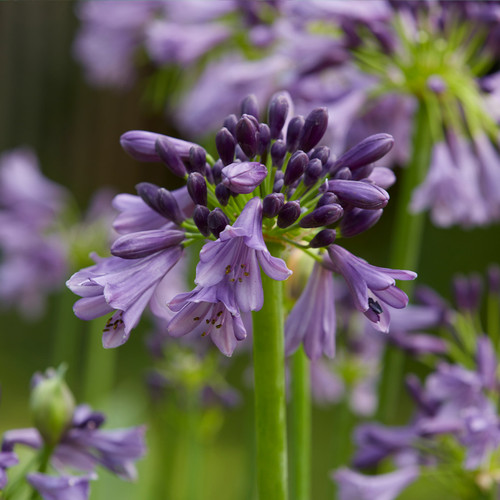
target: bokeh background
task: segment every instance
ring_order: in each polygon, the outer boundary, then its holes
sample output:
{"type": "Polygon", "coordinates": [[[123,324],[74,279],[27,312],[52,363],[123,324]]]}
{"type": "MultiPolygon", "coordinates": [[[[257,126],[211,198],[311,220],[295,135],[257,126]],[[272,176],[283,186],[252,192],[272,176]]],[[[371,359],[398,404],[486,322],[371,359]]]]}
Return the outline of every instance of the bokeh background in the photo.
{"type": "MultiPolygon", "coordinates": [[[[78,24],[73,1],[12,2],[0,2],[0,152],[21,146],[28,146],[36,152],[45,175],[68,188],[83,209],[98,187],[108,186],[118,192],[134,192],[135,183],[146,181],[171,186],[173,181],[162,165],[137,163],[124,153],[119,144],[120,135],[130,129],[152,130],[166,134],[175,132],[167,117],[151,113],[141,102],[142,90],[140,83],[125,91],[96,90],[85,83],[80,66],[73,59],[72,44],[78,24]]],[[[230,367],[229,378],[243,393],[242,404],[216,417],[212,436],[205,444],[205,456],[200,468],[188,471],[182,469],[182,462],[161,464],[160,467],[174,467],[176,480],[180,482],[188,473],[193,481],[203,482],[204,499],[230,500],[252,498],[253,467],[251,457],[252,401],[250,388],[244,383],[249,359],[242,357],[230,367]]],[[[44,369],[52,363],[52,335],[61,300],[54,295],[43,318],[30,322],[13,311],[0,312],[0,433],[8,429],[30,426],[28,402],[30,378],[35,371],[44,369]]],[[[445,297],[450,297],[450,280],[455,272],[484,272],[488,264],[500,261],[500,238],[498,225],[482,229],[438,229],[427,222],[421,265],[418,280],[433,287],[445,297]]],[[[150,402],[144,384],[145,372],[150,362],[144,342],[148,324],[140,326],[117,354],[118,372],[112,394],[101,402],[101,408],[109,412],[110,424],[127,426],[143,423],[150,402]]],[[[339,439],[346,439],[335,433],[341,424],[342,408],[336,405],[313,410],[313,499],[332,498],[324,478],[329,472],[339,439]]],[[[347,247],[376,265],[387,266],[390,227],[394,214],[390,203],[376,229],[350,241],[347,247]]],[[[139,465],[140,481],[134,486],[105,475],[105,480],[93,485],[92,499],[119,498],[147,498],[151,480],[151,456],[139,465]]],[[[81,398],[80,385],[83,374],[83,353],[76,366],[71,366],[68,375],[77,396],[81,398]]],[[[89,340],[81,323],[77,320],[69,323],[67,334],[78,338],[82,354],[89,340]]],[[[421,498],[410,488],[402,498],[421,498]]],[[[397,183],[390,191],[392,200],[398,197],[397,183]]],[[[402,421],[407,413],[404,399],[400,407],[402,421]]],[[[67,293],[68,308],[74,299],[67,293]]],[[[426,490],[427,498],[433,498],[431,490],[426,490]]],[[[149,443],[154,454],[154,443],[149,443]]]]}

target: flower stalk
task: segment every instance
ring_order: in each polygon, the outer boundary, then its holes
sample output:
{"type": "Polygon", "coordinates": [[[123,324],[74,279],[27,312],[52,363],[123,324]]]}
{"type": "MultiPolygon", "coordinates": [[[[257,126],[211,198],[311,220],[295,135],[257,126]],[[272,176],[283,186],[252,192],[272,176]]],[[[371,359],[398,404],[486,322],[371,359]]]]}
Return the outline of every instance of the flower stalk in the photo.
{"type": "Polygon", "coordinates": [[[292,450],[290,462],[291,476],[291,499],[296,500],[310,500],[311,476],[311,405],[309,361],[301,345],[298,350],[291,356],[291,388],[292,396],[290,410],[291,420],[291,446],[292,450]]]}
{"type": "MultiPolygon", "coordinates": [[[[262,272],[262,282],[265,299],[262,309],[253,313],[253,345],[255,388],[255,418],[257,449],[257,478],[259,499],[288,500],[287,471],[287,451],[285,405],[284,337],[283,302],[283,285],[281,281],[273,280],[262,272]]],[[[279,256],[281,249],[279,245],[267,243],[272,256],[279,256]]]]}
{"type": "MultiPolygon", "coordinates": [[[[424,101],[420,101],[418,110],[415,116],[413,142],[411,162],[401,173],[400,177],[401,181],[396,202],[393,245],[390,256],[390,267],[417,270],[422,246],[425,221],[425,212],[411,214],[408,209],[414,188],[423,181],[430,159],[433,144],[433,140],[427,107],[424,101]]],[[[384,359],[380,385],[378,416],[384,423],[392,423],[395,417],[399,392],[401,388],[402,374],[404,366],[404,352],[387,344],[384,359]]],[[[401,284],[402,289],[411,297],[413,286],[411,280],[401,284]]]]}

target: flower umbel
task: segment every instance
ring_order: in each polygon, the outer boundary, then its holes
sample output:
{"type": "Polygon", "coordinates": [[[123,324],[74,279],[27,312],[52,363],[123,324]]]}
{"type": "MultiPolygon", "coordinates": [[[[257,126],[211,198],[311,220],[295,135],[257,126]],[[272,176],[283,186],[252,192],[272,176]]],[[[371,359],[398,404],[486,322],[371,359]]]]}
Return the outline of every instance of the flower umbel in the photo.
{"type": "MultiPolygon", "coordinates": [[[[392,148],[393,138],[385,133],[369,137],[337,159],[326,146],[318,146],[329,124],[326,108],[316,107],[305,117],[290,117],[291,99],[285,91],[272,96],[267,112],[268,123],[260,121],[256,97],[250,96],[243,101],[240,118],[230,114],[214,139],[220,158],[215,160],[196,144],[145,131],[130,131],[123,135],[121,142],[127,153],[142,161],[163,162],[174,173],[186,181],[186,188],[173,191],[144,182],[137,185],[138,197],[119,195],[114,204],[121,211],[113,227],[123,235],[111,247],[112,257],[102,259],[95,257],[96,265],[78,272],[68,282],[68,286],[82,298],[75,305],[75,313],[83,319],[92,319],[115,311],[104,330],[104,347],[115,347],[123,343],[149,303],[168,303],[175,314],[168,318],[167,331],[175,338],[194,331],[203,336],[210,337],[224,354],[231,355],[236,346],[249,334],[241,316],[262,309],[265,299],[262,285],[261,270],[272,280],[285,281],[291,273],[284,260],[271,255],[266,242],[300,249],[317,261],[310,283],[287,321],[287,348],[290,353],[304,340],[308,356],[315,359],[323,353],[333,358],[335,350],[335,318],[331,271],[342,274],[350,287],[356,306],[383,331],[388,329],[389,315],[386,305],[402,308],[407,304],[406,295],[395,287],[395,279],[414,279],[415,273],[374,267],[355,257],[333,242],[344,236],[353,236],[368,229],[376,223],[390,198],[386,190],[394,181],[394,175],[384,167],[372,165],[392,148]],[[183,249],[196,241],[205,241],[199,254],[194,291],[161,300],[171,271],[182,255],[183,249]]],[[[162,307],[153,307],[156,315],[162,307]]]]}

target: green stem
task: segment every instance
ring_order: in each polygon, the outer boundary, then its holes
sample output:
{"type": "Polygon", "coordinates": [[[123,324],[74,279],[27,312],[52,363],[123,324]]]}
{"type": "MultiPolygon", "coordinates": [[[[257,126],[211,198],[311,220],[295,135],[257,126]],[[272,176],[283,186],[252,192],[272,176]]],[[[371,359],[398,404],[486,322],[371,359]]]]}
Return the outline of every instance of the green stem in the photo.
{"type": "Polygon", "coordinates": [[[105,322],[102,318],[98,318],[87,323],[87,332],[85,360],[85,367],[83,385],[83,397],[84,401],[92,405],[96,405],[100,403],[109,396],[114,385],[117,359],[117,353],[116,349],[104,349],[102,343],[102,333],[105,322]]]}
{"type": "Polygon", "coordinates": [[[291,497],[295,500],[309,500],[311,490],[311,402],[309,361],[301,345],[291,359],[291,388],[292,396],[290,409],[291,413],[291,455],[290,459],[291,485],[291,497]]]}
{"type": "Polygon", "coordinates": [[[67,384],[76,389],[77,375],[79,370],[78,361],[81,339],[81,320],[75,317],[72,307],[77,297],[65,287],[60,292],[57,300],[55,318],[53,329],[53,340],[52,363],[55,368],[62,363],[66,363],[69,368],[66,378],[67,384]]]}
{"type": "MultiPolygon", "coordinates": [[[[425,218],[425,213],[411,214],[408,209],[413,191],[424,179],[430,160],[433,142],[426,104],[421,100],[415,118],[413,136],[412,158],[409,164],[402,172],[396,204],[395,219],[393,227],[394,234],[390,257],[390,268],[417,270],[422,246],[425,218]]],[[[380,386],[380,398],[378,412],[378,418],[389,424],[394,422],[402,379],[405,358],[403,352],[391,346],[387,345],[384,357],[380,386]]],[[[397,285],[411,297],[413,286],[413,281],[406,281],[397,285]]]]}
{"type": "MultiPolygon", "coordinates": [[[[283,312],[283,283],[272,279],[262,272],[262,282],[265,300],[262,309],[253,313],[253,356],[255,383],[255,417],[257,452],[257,476],[259,500],[288,500],[287,477],[287,455],[285,401],[284,333],[283,312]]],[[[279,256],[282,247],[268,242],[268,248],[273,255],[279,256]]]]}
{"type": "Polygon", "coordinates": [[[190,388],[187,395],[188,399],[188,404],[186,417],[185,440],[186,450],[184,467],[185,481],[185,500],[201,500],[203,497],[203,478],[201,475],[204,469],[203,464],[203,445],[201,441],[201,418],[200,391],[194,388],[190,388]],[[196,480],[193,480],[193,471],[197,471],[197,475],[196,480]]]}

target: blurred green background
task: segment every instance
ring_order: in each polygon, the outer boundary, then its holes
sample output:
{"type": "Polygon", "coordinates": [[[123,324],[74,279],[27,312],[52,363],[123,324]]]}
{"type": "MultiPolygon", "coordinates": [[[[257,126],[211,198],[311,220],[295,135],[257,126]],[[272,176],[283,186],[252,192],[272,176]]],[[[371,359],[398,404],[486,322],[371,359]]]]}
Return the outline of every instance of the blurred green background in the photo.
{"type": "MultiPolygon", "coordinates": [[[[77,23],[72,2],[60,1],[18,2],[0,2],[0,152],[23,145],[29,146],[37,153],[44,174],[70,189],[83,209],[97,187],[110,186],[117,191],[133,192],[136,182],[147,181],[165,185],[171,180],[162,165],[137,163],[121,151],[119,136],[129,129],[143,129],[167,133],[173,129],[164,117],[150,115],[141,104],[141,90],[139,86],[122,93],[92,89],[85,84],[80,67],[72,59],[71,47],[77,23]]],[[[181,500],[180,492],[185,477],[202,482],[203,500],[252,499],[252,393],[243,383],[248,363],[247,356],[241,356],[231,367],[229,380],[243,391],[243,403],[238,408],[227,411],[219,429],[205,445],[202,467],[186,471],[182,461],[183,448],[176,450],[178,460],[171,464],[158,463],[153,467],[157,445],[153,436],[149,436],[151,454],[140,464],[140,482],[132,486],[102,473],[107,479],[93,485],[92,499],[121,498],[148,498],[154,479],[154,468],[173,468],[171,494],[172,500],[181,500]]],[[[51,340],[58,309],[59,297],[52,297],[46,314],[40,321],[28,322],[12,311],[0,314],[0,380],[1,386],[0,431],[31,425],[28,408],[29,382],[34,371],[45,369],[51,362],[51,340]]],[[[450,280],[455,272],[484,272],[488,264],[500,261],[500,239],[498,226],[467,231],[457,229],[441,230],[427,223],[421,266],[418,281],[432,286],[446,297],[450,297],[450,280]]],[[[134,331],[129,342],[118,349],[118,376],[112,396],[103,401],[100,408],[109,411],[109,427],[134,425],[144,422],[150,402],[144,384],[145,370],[150,362],[144,343],[147,324],[134,331]]],[[[332,499],[331,487],[325,479],[331,469],[342,423],[342,408],[336,406],[314,409],[313,442],[313,499],[332,499]]],[[[377,228],[347,243],[348,248],[375,265],[386,266],[393,207],[390,203],[377,228]]],[[[87,339],[84,324],[74,319],[67,334],[77,336],[83,358],[87,339]]],[[[78,396],[83,373],[81,360],[77,367],[70,367],[69,375],[78,396]]],[[[421,491],[412,486],[402,498],[420,498],[421,491]]],[[[401,418],[409,412],[403,401],[401,405],[401,418]]],[[[397,185],[391,189],[391,198],[397,198],[397,185]]],[[[429,486],[425,491],[429,498],[435,498],[429,486]]],[[[66,293],[68,308],[73,299],[66,293]]]]}

